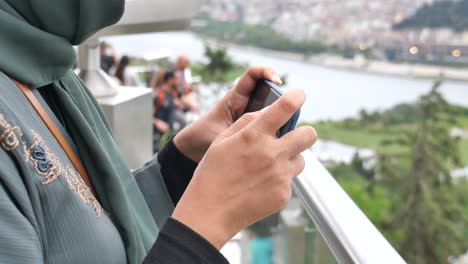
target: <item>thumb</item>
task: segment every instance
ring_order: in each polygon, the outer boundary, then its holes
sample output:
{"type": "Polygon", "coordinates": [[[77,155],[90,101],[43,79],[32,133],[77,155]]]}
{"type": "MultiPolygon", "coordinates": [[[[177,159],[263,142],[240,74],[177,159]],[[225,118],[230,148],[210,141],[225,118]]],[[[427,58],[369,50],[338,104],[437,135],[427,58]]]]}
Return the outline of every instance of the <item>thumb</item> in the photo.
{"type": "Polygon", "coordinates": [[[247,113],[243,115],[234,123],[227,129],[221,133],[216,141],[222,140],[228,138],[232,136],[240,131],[249,124],[260,117],[262,113],[262,111],[259,111],[255,112],[247,113]]]}

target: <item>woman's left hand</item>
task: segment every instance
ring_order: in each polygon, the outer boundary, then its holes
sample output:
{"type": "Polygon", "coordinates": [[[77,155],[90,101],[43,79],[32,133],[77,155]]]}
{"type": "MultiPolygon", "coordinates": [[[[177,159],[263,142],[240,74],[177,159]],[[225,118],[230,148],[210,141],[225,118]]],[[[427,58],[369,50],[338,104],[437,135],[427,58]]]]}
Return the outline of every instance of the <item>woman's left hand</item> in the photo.
{"type": "Polygon", "coordinates": [[[197,163],[201,160],[215,138],[234,123],[238,119],[242,116],[249,100],[250,95],[255,87],[256,83],[259,79],[265,79],[270,80],[279,85],[281,84],[281,79],[275,70],[271,67],[253,66],[248,69],[243,75],[235,87],[229,91],[225,97],[219,102],[218,102],[210,112],[184,129],[174,138],[174,142],[178,149],[185,155],[197,163]]]}

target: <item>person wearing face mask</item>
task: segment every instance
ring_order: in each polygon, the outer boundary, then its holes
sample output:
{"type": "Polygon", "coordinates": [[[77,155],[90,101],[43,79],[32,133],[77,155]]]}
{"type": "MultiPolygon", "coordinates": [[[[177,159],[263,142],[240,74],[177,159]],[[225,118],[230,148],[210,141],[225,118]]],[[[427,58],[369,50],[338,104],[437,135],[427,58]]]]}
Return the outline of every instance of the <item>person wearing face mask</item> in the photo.
{"type": "Polygon", "coordinates": [[[100,45],[100,61],[101,68],[105,73],[110,74],[111,70],[118,62],[118,58],[115,51],[112,46],[112,45],[106,42],[101,42],[100,45]]]}
{"type": "Polygon", "coordinates": [[[317,137],[311,127],[298,128],[280,139],[275,137],[276,131],[304,104],[305,94],[299,89],[292,89],[265,111],[242,115],[257,79],[265,78],[280,84],[279,78],[273,69],[266,67],[252,67],[243,76],[238,83],[209,113],[181,131],[152,159],[138,170],[131,172],[120,154],[102,110],[88,89],[72,70],[76,60],[74,46],[82,43],[99,30],[115,23],[121,18],[124,8],[124,0],[0,0],[0,262],[5,263],[188,263],[228,263],[219,251],[237,232],[262,218],[280,210],[291,196],[291,180],[304,169],[304,161],[299,153],[311,146],[317,137]]]}

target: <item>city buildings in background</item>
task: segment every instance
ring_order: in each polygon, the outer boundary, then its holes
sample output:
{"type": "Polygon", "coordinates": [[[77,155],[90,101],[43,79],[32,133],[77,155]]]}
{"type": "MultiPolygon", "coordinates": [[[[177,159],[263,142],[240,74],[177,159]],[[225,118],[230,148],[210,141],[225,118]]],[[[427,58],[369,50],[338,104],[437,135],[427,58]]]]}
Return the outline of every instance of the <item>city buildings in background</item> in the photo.
{"type": "Polygon", "coordinates": [[[468,62],[468,30],[455,30],[449,27],[435,28],[426,27],[397,30],[393,27],[415,14],[422,6],[434,4],[438,0],[384,0],[378,1],[356,0],[253,0],[249,1],[233,0],[203,0],[202,12],[210,14],[213,19],[221,21],[238,21],[248,24],[269,26],[275,31],[296,41],[317,41],[329,45],[336,45],[344,47],[351,47],[362,51],[372,49],[376,56],[390,60],[440,61],[455,62],[468,62]]]}

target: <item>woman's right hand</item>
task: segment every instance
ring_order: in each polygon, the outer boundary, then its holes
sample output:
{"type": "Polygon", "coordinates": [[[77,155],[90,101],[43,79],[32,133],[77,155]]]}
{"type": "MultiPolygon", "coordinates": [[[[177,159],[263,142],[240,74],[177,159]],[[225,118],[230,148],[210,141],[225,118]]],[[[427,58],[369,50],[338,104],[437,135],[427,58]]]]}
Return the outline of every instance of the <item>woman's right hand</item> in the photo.
{"type": "Polygon", "coordinates": [[[239,120],[217,137],[200,163],[191,182],[185,192],[174,212],[173,217],[198,233],[219,249],[234,236],[237,232],[261,219],[282,209],[290,199],[292,179],[304,170],[304,161],[300,153],[312,146],[318,136],[312,127],[301,127],[280,138],[276,138],[276,133],[304,103],[305,99],[304,91],[298,89],[294,89],[288,92],[272,105],[263,111],[244,115],[239,120]]]}

